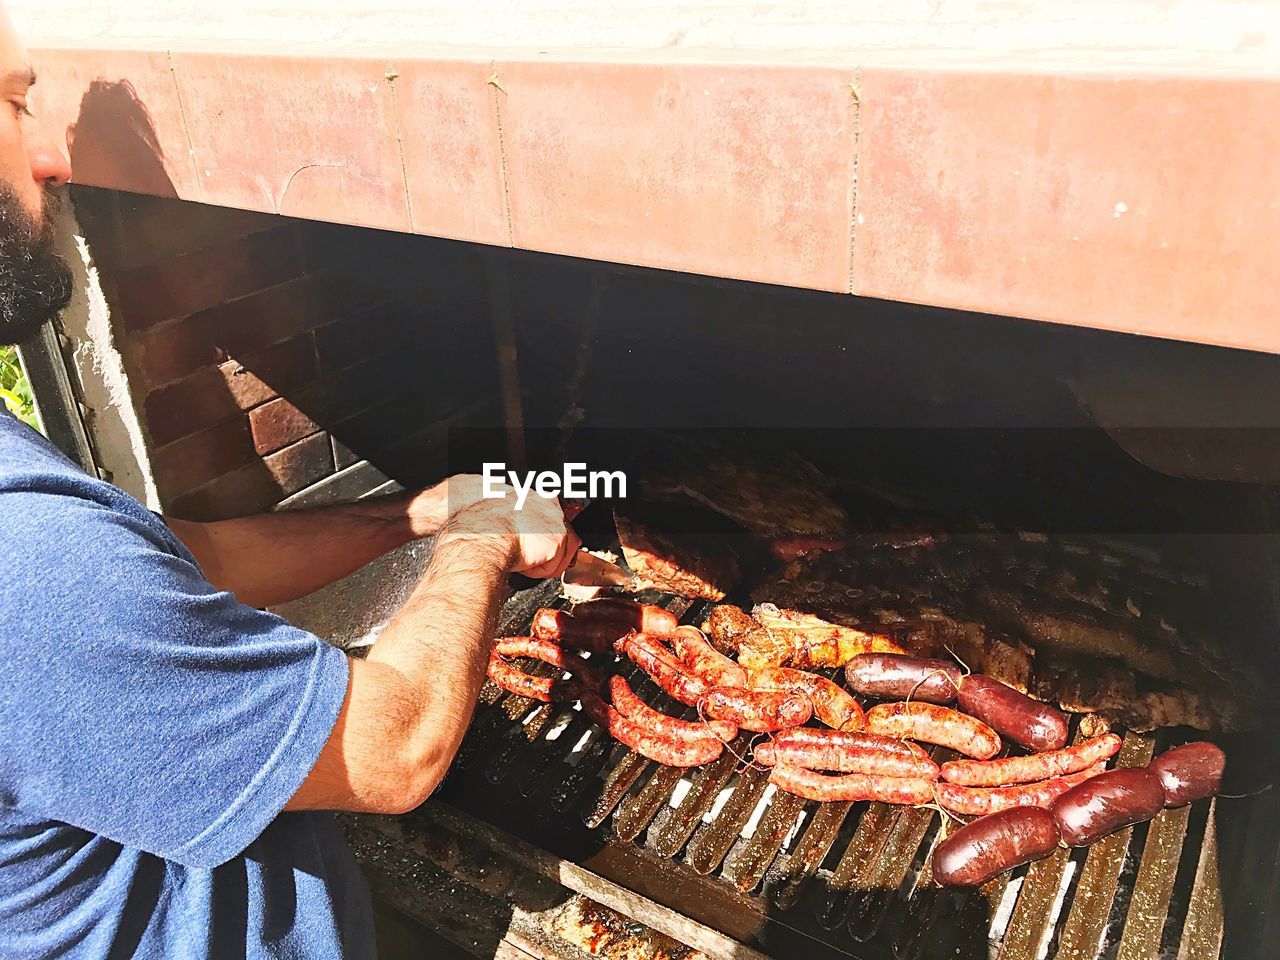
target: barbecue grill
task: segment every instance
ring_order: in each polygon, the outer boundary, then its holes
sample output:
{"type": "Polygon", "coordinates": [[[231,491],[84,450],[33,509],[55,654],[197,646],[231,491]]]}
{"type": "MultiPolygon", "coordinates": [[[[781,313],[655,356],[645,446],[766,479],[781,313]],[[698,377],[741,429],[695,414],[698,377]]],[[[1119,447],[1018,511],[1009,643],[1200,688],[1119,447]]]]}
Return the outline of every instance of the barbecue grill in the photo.
{"type": "MultiPolygon", "coordinates": [[[[693,771],[661,766],[615,743],[569,704],[539,704],[486,683],[474,721],[449,777],[428,807],[443,805],[497,835],[508,834],[582,870],[576,886],[590,893],[610,884],[660,905],[648,922],[677,937],[689,935],[688,919],[722,936],[700,945],[712,955],[743,956],[743,948],[776,957],[938,958],[1175,958],[1268,957],[1279,881],[1280,833],[1276,794],[1198,802],[1116,834],[1087,849],[1064,851],[970,891],[938,889],[929,881],[929,856],[942,820],[936,811],[866,803],[817,803],[773,790],[765,772],[747,764],[752,735],[743,733],[717,760],[693,771]]],[[[559,604],[557,583],[544,583],[514,594],[502,609],[499,631],[524,634],[537,607],[559,604]]],[[[1186,734],[1123,732],[1118,766],[1141,765],[1186,734]]],[[[662,605],[688,623],[701,624],[707,604],[648,590],[640,599],[662,605]]],[[[692,710],[670,700],[638,670],[621,665],[636,688],[654,707],[688,717],[692,710]]],[[[434,830],[433,814],[425,812],[396,827],[400,837],[434,830]]],[[[367,856],[379,833],[364,828],[353,831],[358,852],[367,856]]]]}

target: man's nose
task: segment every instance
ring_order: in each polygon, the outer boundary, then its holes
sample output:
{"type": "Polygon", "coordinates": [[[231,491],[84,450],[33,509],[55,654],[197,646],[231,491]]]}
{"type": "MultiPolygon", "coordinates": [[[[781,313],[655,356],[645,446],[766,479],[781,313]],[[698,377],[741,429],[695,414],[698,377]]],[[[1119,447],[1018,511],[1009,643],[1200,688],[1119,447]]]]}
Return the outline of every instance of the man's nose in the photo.
{"type": "Polygon", "coordinates": [[[33,179],[43,186],[58,187],[65,185],[71,179],[72,171],[69,160],[55,144],[53,140],[42,132],[28,141],[28,157],[33,179]]]}

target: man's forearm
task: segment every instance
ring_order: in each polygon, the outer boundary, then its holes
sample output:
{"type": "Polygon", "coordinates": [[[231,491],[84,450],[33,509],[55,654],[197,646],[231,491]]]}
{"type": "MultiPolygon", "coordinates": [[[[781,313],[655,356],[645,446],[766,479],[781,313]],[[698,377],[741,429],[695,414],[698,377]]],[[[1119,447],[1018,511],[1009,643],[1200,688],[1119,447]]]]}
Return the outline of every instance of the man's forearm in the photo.
{"type": "Polygon", "coordinates": [[[240,601],[253,606],[268,606],[301,597],[357,570],[361,566],[411,540],[438,532],[449,516],[447,481],[426,491],[369,498],[345,504],[269,513],[208,523],[168,520],[171,529],[191,549],[211,583],[236,594],[240,601]]]}
{"type": "Polygon", "coordinates": [[[426,797],[443,776],[467,728],[484,675],[491,646],[498,599],[511,561],[511,540],[446,528],[440,534],[428,571],[398,614],[384,629],[366,661],[351,661],[352,675],[343,717],[331,735],[339,749],[326,748],[315,770],[288,809],[334,808],[376,811],[407,809],[426,797]],[[389,774],[388,765],[393,759],[399,765],[389,774]]]}

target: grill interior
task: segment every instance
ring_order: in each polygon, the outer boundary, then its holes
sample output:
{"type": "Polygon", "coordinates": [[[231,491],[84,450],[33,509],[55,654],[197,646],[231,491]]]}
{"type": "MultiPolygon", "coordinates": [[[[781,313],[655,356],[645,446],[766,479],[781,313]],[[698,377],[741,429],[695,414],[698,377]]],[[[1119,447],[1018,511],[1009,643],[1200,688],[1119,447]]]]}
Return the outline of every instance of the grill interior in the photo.
{"type": "MultiPolygon", "coordinates": [[[[753,734],[744,734],[712,764],[689,771],[657,765],[612,741],[569,704],[540,704],[487,684],[470,731],[439,796],[455,806],[773,956],[939,958],[1185,958],[1269,956],[1280,892],[1280,831],[1274,790],[1248,798],[1201,801],[1112,836],[1085,850],[1063,851],[970,892],[935,888],[928,879],[929,853],[940,832],[937,812],[871,803],[816,803],[773,790],[764,772],[745,764],[753,734]]],[[[503,607],[500,634],[524,634],[537,607],[558,605],[558,583],[550,581],[516,593],[503,607]]],[[[1137,765],[1189,736],[1171,730],[1151,733],[1124,732],[1119,765],[1137,765]]],[[[618,667],[647,702],[686,718],[694,711],[665,697],[639,669],[624,661],[618,667]]],[[[640,598],[665,606],[687,623],[701,623],[706,604],[651,591],[640,598]]],[[[1254,747],[1244,742],[1227,747],[1234,762],[1254,747]]]]}

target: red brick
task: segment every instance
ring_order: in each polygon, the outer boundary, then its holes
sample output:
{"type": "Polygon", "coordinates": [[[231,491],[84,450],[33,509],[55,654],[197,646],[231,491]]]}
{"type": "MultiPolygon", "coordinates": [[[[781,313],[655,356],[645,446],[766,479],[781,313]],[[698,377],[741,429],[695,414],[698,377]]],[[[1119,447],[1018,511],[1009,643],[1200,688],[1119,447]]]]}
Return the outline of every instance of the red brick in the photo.
{"type": "Polygon", "coordinates": [[[178,382],[150,393],[144,401],[144,410],[148,431],[154,444],[163,445],[239,414],[240,409],[217,368],[206,368],[178,382]]]}
{"type": "Polygon", "coordinates": [[[226,361],[219,368],[229,389],[241,409],[249,409],[278,395],[293,393],[314,382],[317,375],[315,348],[310,334],[304,334],[260,351],[226,361]]]}
{"type": "Polygon", "coordinates": [[[152,455],[152,465],[161,497],[168,501],[201,485],[240,467],[256,458],[251,432],[246,418],[241,416],[157,448],[152,455]]]}
{"type": "Polygon", "coordinates": [[[116,310],[128,330],[142,330],[164,321],[182,317],[244,295],[276,285],[300,275],[302,271],[296,233],[291,226],[238,239],[230,243],[197,251],[184,256],[170,257],[124,273],[114,280],[117,295],[116,310]]]}
{"type": "Polygon", "coordinates": [[[337,279],[303,276],[272,288],[202,311],[187,318],[144,331],[135,337],[141,372],[147,386],[155,387],[185,376],[202,367],[220,363],[231,357],[255,352],[301,334],[315,327],[348,316],[352,305],[337,279]]]}
{"type": "Polygon", "coordinates": [[[173,500],[165,506],[173,515],[192,520],[213,520],[265,511],[288,496],[334,472],[334,467],[329,437],[323,433],[318,433],[268,456],[245,465],[173,500]]]}
{"type": "Polygon", "coordinates": [[[318,431],[320,427],[288,399],[281,397],[253,409],[248,415],[255,451],[259,454],[267,454],[293,443],[318,431]]]}

